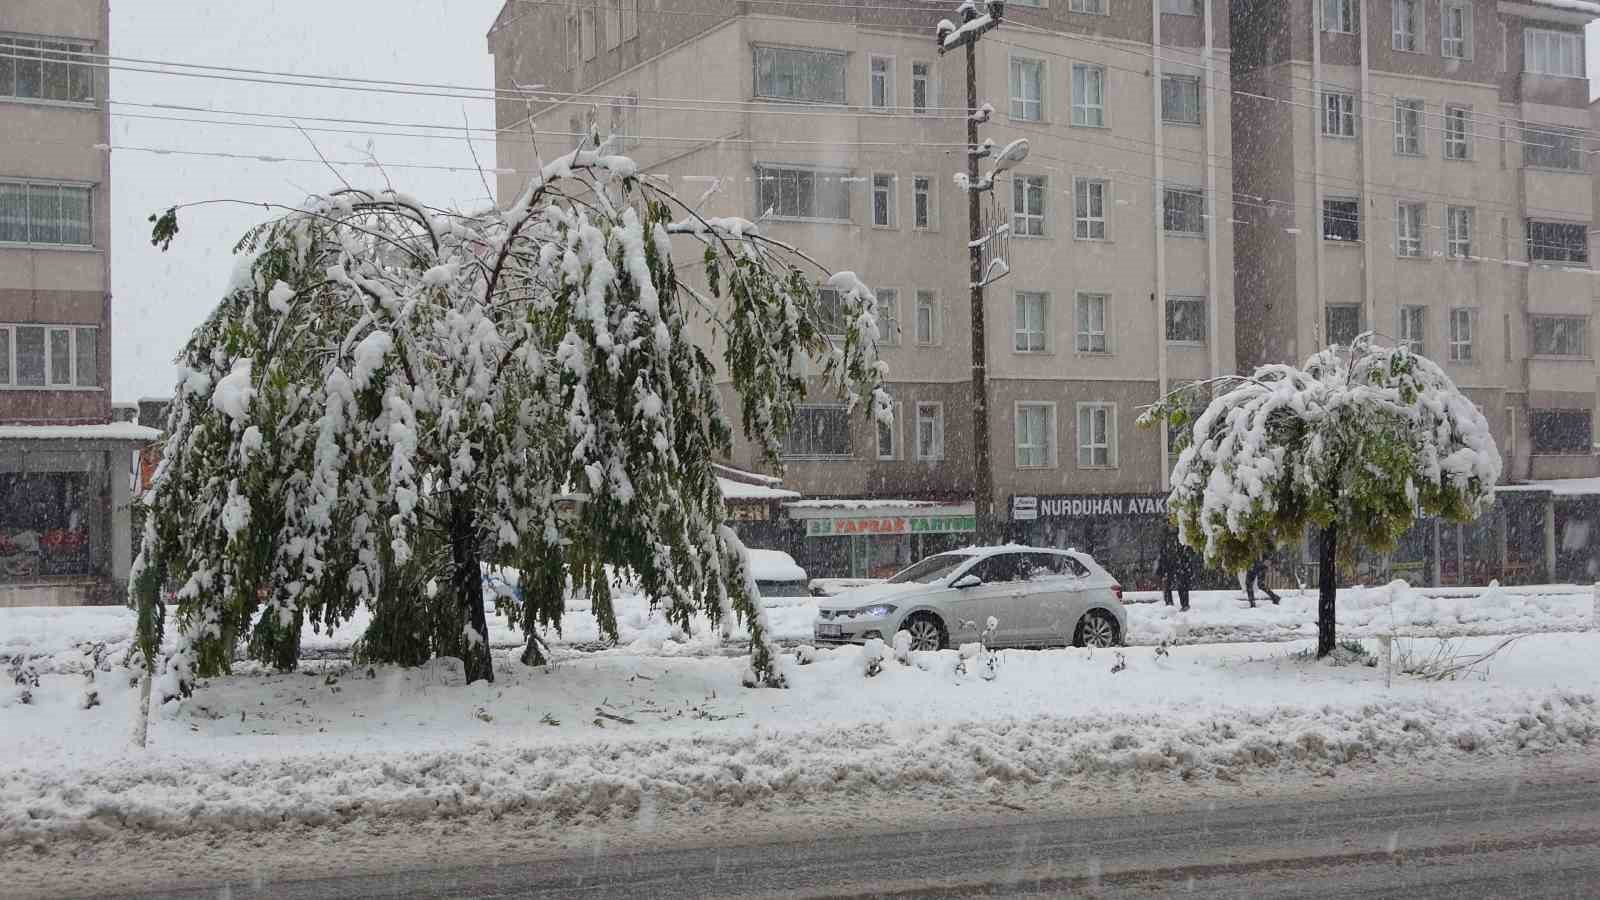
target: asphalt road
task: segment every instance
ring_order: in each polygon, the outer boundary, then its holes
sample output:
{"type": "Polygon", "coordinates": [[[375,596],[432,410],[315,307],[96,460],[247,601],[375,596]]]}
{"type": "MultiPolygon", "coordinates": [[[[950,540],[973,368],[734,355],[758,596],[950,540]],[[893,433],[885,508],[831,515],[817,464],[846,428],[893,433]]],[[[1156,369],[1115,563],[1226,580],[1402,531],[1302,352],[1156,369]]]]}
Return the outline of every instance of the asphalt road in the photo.
{"type": "Polygon", "coordinates": [[[147,897],[218,898],[424,898],[465,897],[636,898],[765,896],[932,897],[1067,895],[1110,897],[1579,897],[1600,896],[1600,783],[1591,780],[1550,783],[1489,782],[1469,788],[1377,795],[1357,800],[1212,804],[1163,815],[1033,819],[1022,817],[1000,825],[822,837],[808,842],[632,853],[624,849],[572,858],[500,865],[408,870],[402,859],[391,873],[259,884],[218,882],[200,890],[139,895],[147,897]]]}

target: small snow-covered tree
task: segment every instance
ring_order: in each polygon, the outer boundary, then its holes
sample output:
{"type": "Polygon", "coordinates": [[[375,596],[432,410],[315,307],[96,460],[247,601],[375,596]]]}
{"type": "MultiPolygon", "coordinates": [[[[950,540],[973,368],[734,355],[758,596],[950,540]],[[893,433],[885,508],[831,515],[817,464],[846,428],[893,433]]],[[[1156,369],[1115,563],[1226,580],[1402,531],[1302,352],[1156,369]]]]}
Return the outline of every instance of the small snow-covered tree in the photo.
{"type": "Polygon", "coordinates": [[[1420,514],[1461,522],[1473,520],[1491,503],[1502,462],[1483,415],[1434,362],[1402,346],[1380,347],[1364,334],[1349,347],[1330,347],[1312,356],[1303,367],[1267,364],[1252,374],[1189,385],[1165,396],[1140,417],[1141,426],[1165,422],[1181,429],[1180,454],[1172,473],[1169,509],[1185,543],[1203,552],[1209,564],[1240,571],[1279,544],[1302,539],[1308,526],[1320,528],[1319,569],[1318,656],[1334,650],[1337,565],[1352,563],[1363,546],[1387,553],[1420,514]],[[1205,407],[1193,420],[1190,409],[1205,407]]]}
{"type": "MultiPolygon", "coordinates": [[[[481,569],[497,564],[521,571],[520,597],[495,601],[529,637],[525,659],[536,655],[539,629],[558,628],[569,588],[589,592],[602,633],[617,636],[608,565],[629,573],[685,629],[694,613],[748,623],[758,681],[779,681],[742,545],[728,527],[712,461],[730,451],[733,429],[720,406],[712,357],[689,334],[690,319],[703,315],[721,335],[727,374],[741,400],[743,428],[774,460],[806,389],[805,373],[818,370],[853,403],[870,395],[873,415],[888,416],[871,292],[851,273],[828,274],[797,249],[766,237],[744,219],[700,219],[669,194],[638,178],[631,159],[578,149],[549,164],[508,208],[467,215],[441,211],[397,192],[348,189],[312,198],[247,232],[233,284],[184,349],[162,462],[143,501],[148,513],[132,580],[145,654],[153,660],[164,620],[160,586],[175,584],[180,649],[168,663],[168,684],[226,670],[239,643],[264,662],[293,666],[304,621],[331,628],[365,605],[374,616],[362,646],[368,657],[416,664],[433,654],[462,656],[468,680],[492,679],[481,569]],[[816,300],[822,277],[842,292],[849,312],[842,339],[829,339],[816,300]],[[703,290],[678,280],[673,241],[690,242],[706,276],[703,290]]],[[[157,243],[177,234],[176,209],[156,218],[157,243]]]]}

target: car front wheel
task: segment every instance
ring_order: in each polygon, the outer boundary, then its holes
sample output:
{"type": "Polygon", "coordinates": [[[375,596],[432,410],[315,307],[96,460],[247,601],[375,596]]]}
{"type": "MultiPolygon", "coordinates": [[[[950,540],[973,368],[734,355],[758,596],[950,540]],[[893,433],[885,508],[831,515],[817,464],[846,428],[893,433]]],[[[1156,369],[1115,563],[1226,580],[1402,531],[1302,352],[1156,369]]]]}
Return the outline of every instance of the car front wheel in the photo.
{"type": "Polygon", "coordinates": [[[910,616],[901,627],[911,635],[911,650],[922,651],[931,651],[943,649],[947,643],[945,630],[941,622],[934,616],[928,613],[918,613],[910,616]]]}
{"type": "Polygon", "coordinates": [[[1119,642],[1118,626],[1114,618],[1103,610],[1094,609],[1085,614],[1077,625],[1074,641],[1074,646],[1102,648],[1116,646],[1119,642]]]}

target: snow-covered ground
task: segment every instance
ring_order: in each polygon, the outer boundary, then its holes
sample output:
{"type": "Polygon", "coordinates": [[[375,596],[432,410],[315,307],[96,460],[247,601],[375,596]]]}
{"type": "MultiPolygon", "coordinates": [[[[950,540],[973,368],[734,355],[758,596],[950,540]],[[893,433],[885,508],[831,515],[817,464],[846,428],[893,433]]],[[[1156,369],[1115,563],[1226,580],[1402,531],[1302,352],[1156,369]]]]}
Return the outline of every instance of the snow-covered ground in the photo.
{"type": "MultiPolygon", "coordinates": [[[[290,675],[247,672],[209,681],[193,698],[168,704],[153,715],[150,747],[141,753],[127,746],[139,694],[122,671],[99,674],[100,706],[82,709],[83,676],[47,673],[27,706],[5,687],[0,723],[0,846],[62,835],[111,836],[142,828],[172,832],[269,828],[379,818],[402,820],[511,809],[596,818],[793,801],[867,802],[923,787],[975,793],[1108,779],[1127,785],[1303,775],[1355,767],[1411,765],[1594,749],[1600,745],[1600,633],[1529,635],[1508,647],[1481,676],[1437,684],[1399,675],[1388,689],[1378,668],[1309,663],[1292,655],[1305,643],[1001,652],[995,681],[957,672],[954,651],[915,656],[910,666],[889,660],[878,677],[864,678],[861,647],[820,650],[810,666],[789,663],[789,690],[741,688],[742,659],[598,654],[573,656],[548,669],[522,667],[510,652],[497,655],[497,682],[461,686],[450,666],[360,669],[329,661],[290,675]]],[[[1485,648],[1494,640],[1469,637],[1457,649],[1485,648]]],[[[1419,638],[1416,650],[1429,653],[1439,641],[1419,638]]]]}

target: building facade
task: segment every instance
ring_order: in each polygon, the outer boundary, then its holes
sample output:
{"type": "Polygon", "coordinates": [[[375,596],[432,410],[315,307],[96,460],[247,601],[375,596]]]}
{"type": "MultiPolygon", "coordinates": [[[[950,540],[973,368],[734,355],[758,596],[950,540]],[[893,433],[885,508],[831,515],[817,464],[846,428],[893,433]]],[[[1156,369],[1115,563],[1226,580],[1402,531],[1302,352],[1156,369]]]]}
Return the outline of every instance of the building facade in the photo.
{"type": "MultiPolygon", "coordinates": [[[[952,177],[966,168],[964,54],[938,55],[934,29],[941,18],[959,18],[955,3],[911,11],[906,3],[754,4],[678,0],[669,11],[628,0],[507,5],[488,36],[500,89],[542,85],[530,100],[504,95],[498,113],[502,197],[515,196],[535,161],[534,139],[547,158],[593,127],[704,214],[757,219],[766,233],[800,246],[834,270],[854,270],[876,291],[897,414],[894,427],[879,427],[820,392],[803,412],[786,448],[785,486],[829,503],[797,508],[795,554],[815,574],[876,576],[940,547],[971,541],[972,427],[967,199],[952,177]]],[[[999,146],[1026,137],[1031,153],[982,200],[990,223],[1010,224],[1009,275],[985,291],[991,446],[997,508],[1004,518],[1017,498],[1162,496],[1169,467],[1165,433],[1135,427],[1138,411],[1173,385],[1235,371],[1228,8],[1218,0],[1042,0],[1006,4],[1004,24],[977,45],[979,100],[996,110],[980,132],[999,146]]],[[[1159,542],[1160,516],[1146,511],[1122,519],[1035,515],[1012,523],[1015,537],[1093,550],[1131,582],[1148,577],[1159,542]]],[[[740,442],[730,464],[758,468],[756,448],[740,442]]]]}
{"type": "Polygon", "coordinates": [[[133,450],[153,432],[113,420],[109,375],[113,359],[109,270],[109,120],[106,70],[96,57],[110,45],[108,0],[9,0],[0,7],[0,606],[120,601],[130,562],[128,529],[129,475],[133,450]]]}

